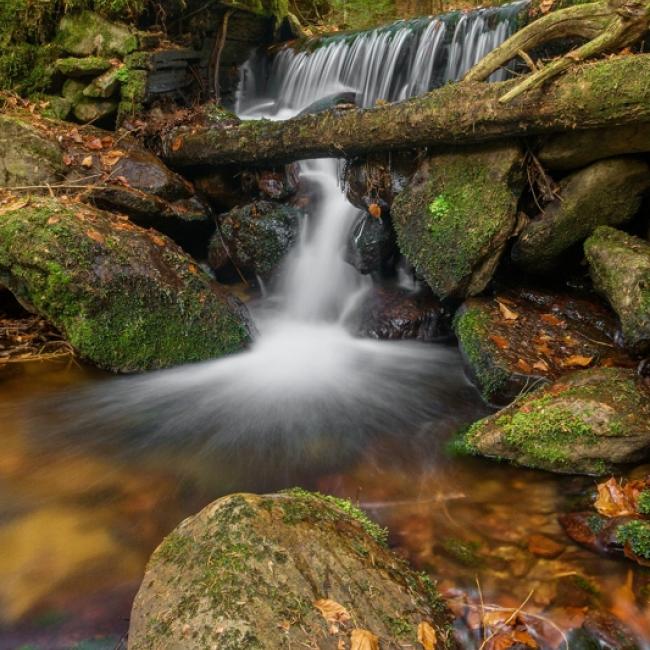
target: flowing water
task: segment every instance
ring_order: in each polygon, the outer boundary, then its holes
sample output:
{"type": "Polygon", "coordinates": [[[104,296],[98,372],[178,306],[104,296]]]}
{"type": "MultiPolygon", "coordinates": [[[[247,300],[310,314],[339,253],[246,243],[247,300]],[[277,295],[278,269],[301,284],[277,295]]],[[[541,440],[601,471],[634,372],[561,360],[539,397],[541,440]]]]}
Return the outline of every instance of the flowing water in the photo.
{"type": "MultiPolygon", "coordinates": [[[[357,500],[380,522],[390,526],[393,544],[419,567],[433,571],[447,590],[462,588],[475,595],[476,576],[488,601],[514,607],[535,587],[530,605],[538,612],[555,611],[557,619],[599,597],[606,608],[610,594],[625,586],[628,568],[623,562],[606,561],[566,543],[555,514],[590,489],[590,480],[561,478],[475,460],[449,459],[441,449],[451,433],[488,412],[464,378],[457,350],[444,345],[366,340],[354,336],[351,323],[370,282],[343,261],[346,237],[358,211],[343,197],[336,160],[302,161],[301,178],[318,188],[319,201],[302,226],[301,237],[265,296],[248,302],[259,333],[250,350],[227,358],[129,378],[117,378],[86,368],[34,364],[0,370],[3,447],[0,470],[0,647],[69,648],[81,639],[98,636],[87,648],[113,647],[127,628],[129,607],[148,555],[172,526],[216,497],[237,490],[273,490],[297,484],[357,500]],[[558,559],[541,559],[527,550],[527,538],[540,531],[559,540],[568,547],[558,559]],[[468,562],[462,544],[478,551],[481,562],[468,562]]],[[[242,116],[284,119],[340,89],[353,90],[363,105],[410,96],[459,75],[512,30],[519,5],[445,18],[409,22],[333,41],[311,53],[283,50],[266,69],[255,58],[244,68],[238,110],[242,116]]],[[[467,647],[475,647],[470,624],[466,631],[467,647]]]]}

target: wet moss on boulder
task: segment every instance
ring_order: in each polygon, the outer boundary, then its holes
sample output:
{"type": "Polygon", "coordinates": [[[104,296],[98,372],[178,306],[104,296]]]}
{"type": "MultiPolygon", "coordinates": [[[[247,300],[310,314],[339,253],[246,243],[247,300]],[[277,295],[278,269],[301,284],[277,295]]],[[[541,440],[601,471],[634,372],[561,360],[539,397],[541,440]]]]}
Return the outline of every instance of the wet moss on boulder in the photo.
{"type": "Polygon", "coordinates": [[[0,283],[8,287],[22,303],[54,324],[83,356],[102,368],[123,372],[148,370],[217,357],[243,349],[251,337],[246,308],[199,269],[185,253],[163,235],[137,227],[126,219],[79,204],[64,204],[53,199],[32,197],[5,208],[0,221],[0,283]]]}
{"type": "Polygon", "coordinates": [[[461,442],[454,447],[468,453],[512,461],[520,465],[568,474],[605,474],[616,465],[641,461],[650,454],[650,394],[637,377],[634,370],[618,368],[599,368],[575,372],[547,387],[533,391],[499,412],[472,425],[461,437],[461,442]]]}
{"type": "Polygon", "coordinates": [[[435,628],[438,649],[455,647],[450,632],[450,616],[434,585],[427,577],[415,572],[385,547],[386,533],[349,502],[297,489],[270,495],[237,494],[222,498],[180,524],[153,553],[134,603],[129,633],[129,650],[172,648],[238,650],[245,648],[265,650],[303,646],[327,648],[348,647],[352,628],[363,628],[379,636],[382,648],[417,647],[417,626],[425,620],[435,628]],[[348,612],[337,621],[327,622],[314,603],[325,599],[340,604],[348,612]]]}
{"type": "Polygon", "coordinates": [[[610,227],[603,226],[597,229],[585,243],[584,248],[592,279],[596,287],[608,300],[620,319],[626,344],[638,353],[644,353],[650,350],[650,243],[641,239],[610,227]]]}
{"type": "Polygon", "coordinates": [[[424,161],[415,174],[410,184],[395,200],[392,207],[393,222],[401,252],[440,298],[462,298],[480,293],[488,284],[515,227],[517,205],[523,186],[522,162],[523,155],[519,145],[507,143],[496,145],[486,145],[452,153],[434,155],[424,161]]]}

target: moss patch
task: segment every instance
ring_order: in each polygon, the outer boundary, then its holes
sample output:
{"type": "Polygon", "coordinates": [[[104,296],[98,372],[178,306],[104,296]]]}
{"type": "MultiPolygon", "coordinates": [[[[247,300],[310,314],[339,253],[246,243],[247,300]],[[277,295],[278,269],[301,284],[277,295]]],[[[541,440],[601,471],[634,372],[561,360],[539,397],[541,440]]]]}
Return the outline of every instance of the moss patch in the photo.
{"type": "Polygon", "coordinates": [[[650,522],[643,520],[635,520],[624,524],[617,529],[617,540],[622,544],[627,544],[636,556],[650,561],[650,522]]]}

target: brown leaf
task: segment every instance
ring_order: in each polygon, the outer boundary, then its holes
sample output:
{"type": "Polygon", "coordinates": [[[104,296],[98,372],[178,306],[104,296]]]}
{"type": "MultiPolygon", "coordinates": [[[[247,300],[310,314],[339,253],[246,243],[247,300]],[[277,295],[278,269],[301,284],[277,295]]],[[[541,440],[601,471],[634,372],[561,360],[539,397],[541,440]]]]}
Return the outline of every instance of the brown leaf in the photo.
{"type": "Polygon", "coordinates": [[[528,631],[524,630],[513,630],[512,635],[513,638],[516,643],[523,644],[531,648],[539,648],[538,644],[528,631]]]}
{"type": "Polygon", "coordinates": [[[483,616],[483,625],[486,627],[493,627],[498,626],[503,624],[511,618],[512,612],[505,610],[494,610],[492,611],[487,611],[483,616]]]}
{"type": "Polygon", "coordinates": [[[621,485],[613,477],[608,480],[597,485],[598,496],[594,504],[595,509],[602,515],[606,517],[625,516],[635,514],[635,510],[634,503],[631,503],[621,485]]]}
{"type": "Polygon", "coordinates": [[[183,139],[180,135],[172,140],[171,146],[171,150],[174,152],[179,151],[183,146],[183,139]]]}
{"type": "Polygon", "coordinates": [[[379,219],[381,216],[381,208],[377,203],[373,203],[368,206],[368,211],[371,216],[376,219],[379,219]]]}
{"type": "Polygon", "coordinates": [[[489,337],[491,341],[492,340],[499,349],[508,349],[509,345],[508,341],[505,337],[498,335],[492,335],[489,337]]]}
{"type": "Polygon", "coordinates": [[[561,326],[565,324],[565,322],[552,313],[541,314],[540,319],[544,322],[553,326],[561,326]]]}
{"type": "Polygon", "coordinates": [[[549,367],[547,363],[546,362],[542,360],[537,360],[532,366],[532,368],[545,372],[549,371],[549,367]]]}
{"type": "Polygon", "coordinates": [[[352,619],[347,609],[335,601],[328,599],[321,599],[314,602],[314,606],[320,611],[325,620],[329,623],[344,623],[352,619]]]}
{"type": "Polygon", "coordinates": [[[161,247],[165,246],[166,243],[164,239],[156,234],[150,233],[150,238],[156,245],[161,247]]]}
{"type": "Polygon", "coordinates": [[[426,621],[422,621],[418,626],[417,631],[417,638],[420,644],[423,646],[424,650],[435,650],[437,643],[437,637],[435,629],[426,621]]]}
{"type": "Polygon", "coordinates": [[[70,166],[74,161],[74,157],[67,153],[63,155],[63,162],[66,166],[70,166]]]}
{"type": "Polygon", "coordinates": [[[102,165],[109,167],[113,167],[121,158],[125,156],[124,152],[120,150],[113,150],[101,155],[101,161],[102,165]]]}
{"type": "Polygon", "coordinates": [[[379,638],[371,632],[367,630],[357,628],[352,631],[351,636],[351,650],[379,650],[379,638]]]}
{"type": "Polygon", "coordinates": [[[572,355],[562,361],[562,367],[588,367],[593,362],[594,356],[572,355]]]}
{"type": "Polygon", "coordinates": [[[541,0],[540,4],[539,5],[539,9],[542,14],[546,14],[547,13],[552,9],[554,4],[554,0],[541,0]]]}
{"type": "Polygon", "coordinates": [[[90,155],[83,158],[82,163],[81,163],[83,167],[88,169],[93,167],[93,157],[90,155]]]}
{"type": "Polygon", "coordinates": [[[86,231],[86,235],[90,238],[99,243],[104,243],[105,240],[103,235],[97,231],[93,229],[89,229],[86,231]]]}
{"type": "Polygon", "coordinates": [[[522,358],[518,358],[517,362],[516,363],[516,367],[523,371],[525,373],[532,373],[532,368],[530,364],[522,358]]]}
{"type": "Polygon", "coordinates": [[[112,137],[107,135],[108,136],[103,136],[101,139],[101,143],[104,148],[107,148],[112,146],[114,141],[112,137]]]}
{"type": "Polygon", "coordinates": [[[520,317],[518,313],[510,309],[502,302],[497,300],[499,307],[501,313],[504,319],[509,320],[516,320],[520,317]]]}

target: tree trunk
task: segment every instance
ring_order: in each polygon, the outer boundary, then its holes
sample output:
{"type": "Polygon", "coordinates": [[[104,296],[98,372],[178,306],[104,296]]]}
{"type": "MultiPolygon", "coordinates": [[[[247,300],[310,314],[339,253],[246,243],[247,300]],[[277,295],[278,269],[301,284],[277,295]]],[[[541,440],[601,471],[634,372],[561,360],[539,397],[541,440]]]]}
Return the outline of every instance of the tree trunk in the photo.
{"type": "Polygon", "coordinates": [[[448,85],[422,96],[401,102],[367,109],[334,110],[280,122],[259,120],[202,127],[182,127],[165,136],[163,143],[164,158],[176,167],[235,164],[244,165],[279,163],[313,157],[346,157],[390,149],[468,144],[510,137],[545,134],[580,129],[590,129],[650,121],[650,55],[629,55],[577,66],[541,89],[533,89],[505,105],[498,99],[520,82],[516,80],[497,83],[466,82],[448,85]]]}

